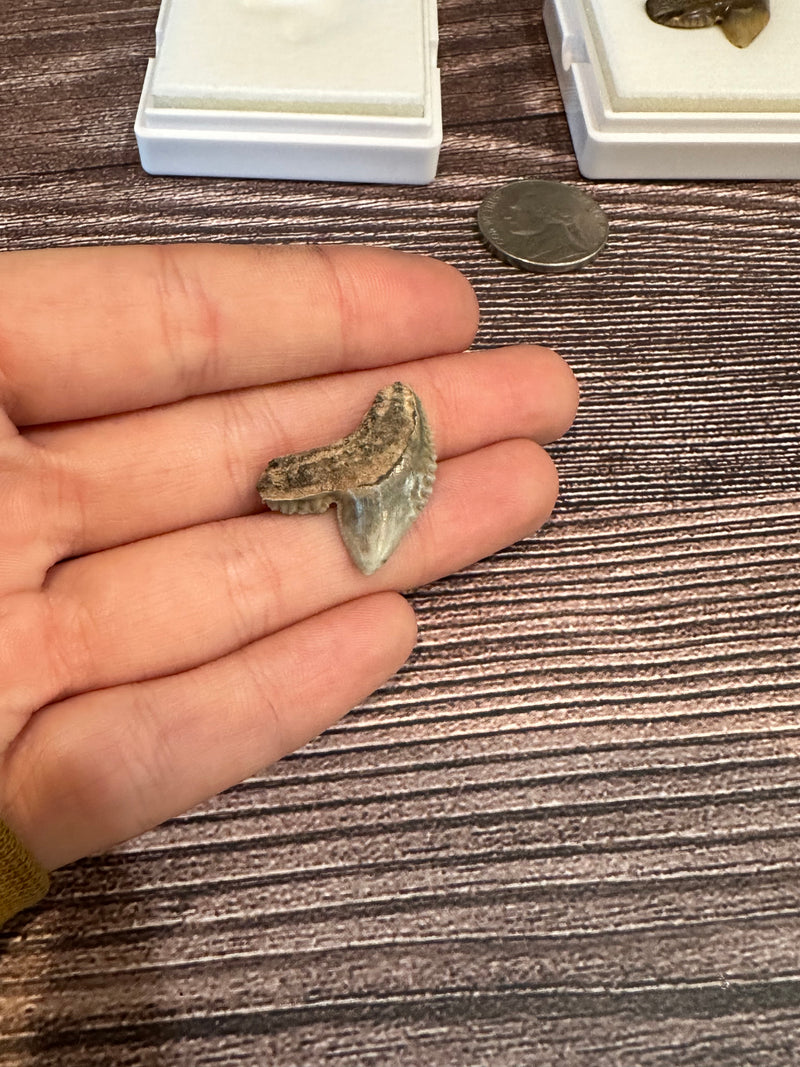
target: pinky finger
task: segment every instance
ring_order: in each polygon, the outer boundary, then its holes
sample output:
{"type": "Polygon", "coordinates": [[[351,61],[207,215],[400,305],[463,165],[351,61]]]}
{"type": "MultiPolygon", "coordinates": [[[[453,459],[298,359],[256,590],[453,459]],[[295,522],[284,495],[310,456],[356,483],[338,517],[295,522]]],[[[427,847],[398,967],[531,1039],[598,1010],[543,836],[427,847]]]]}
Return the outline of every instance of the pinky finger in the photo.
{"type": "Polygon", "coordinates": [[[44,866],[51,869],[133,837],[245,778],[306,743],[384,683],[410,654],[417,636],[413,610],[398,593],[382,593],[347,602],[258,641],[220,659],[184,673],[84,694],[42,709],[16,744],[6,778],[14,802],[7,812],[9,822],[44,866]]]}

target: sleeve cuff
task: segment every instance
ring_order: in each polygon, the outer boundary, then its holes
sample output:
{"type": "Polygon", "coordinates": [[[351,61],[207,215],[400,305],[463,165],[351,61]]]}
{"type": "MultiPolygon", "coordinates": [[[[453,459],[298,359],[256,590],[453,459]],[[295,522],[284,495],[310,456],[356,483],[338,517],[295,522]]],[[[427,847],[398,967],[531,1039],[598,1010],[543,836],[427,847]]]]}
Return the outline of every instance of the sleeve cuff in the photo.
{"type": "Polygon", "coordinates": [[[50,882],[49,876],[7,826],[0,820],[0,926],[18,912],[35,904],[45,896],[49,888],[50,882]]]}

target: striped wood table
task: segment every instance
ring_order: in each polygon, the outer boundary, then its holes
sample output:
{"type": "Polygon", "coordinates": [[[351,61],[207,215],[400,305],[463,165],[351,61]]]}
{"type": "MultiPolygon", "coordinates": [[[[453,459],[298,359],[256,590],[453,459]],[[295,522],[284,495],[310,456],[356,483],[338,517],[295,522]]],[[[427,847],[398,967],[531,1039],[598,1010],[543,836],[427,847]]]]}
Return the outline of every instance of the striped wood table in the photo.
{"type": "Polygon", "coordinates": [[[0,935],[0,1067],[185,1067],[265,1064],[278,1067],[784,1067],[800,1063],[800,692],[798,583],[800,359],[800,196],[795,183],[585,183],[577,171],[537,5],[518,0],[440,0],[445,139],[438,180],[423,188],[151,178],[138,168],[132,123],[157,12],[157,0],[19,0],[5,4],[0,32],[0,236],[4,248],[161,240],[373,242],[435,254],[459,266],[475,284],[484,310],[479,347],[535,339],[561,350],[583,382],[583,405],[574,429],[552,451],[562,472],[563,498],[543,534],[413,595],[422,630],[418,651],[391,683],[302,753],[121,850],[61,871],[51,898],[0,935]],[[609,249],[589,270],[547,278],[520,273],[491,258],[478,239],[474,212],[487,189],[525,175],[564,180],[587,186],[611,218],[609,249]]]}

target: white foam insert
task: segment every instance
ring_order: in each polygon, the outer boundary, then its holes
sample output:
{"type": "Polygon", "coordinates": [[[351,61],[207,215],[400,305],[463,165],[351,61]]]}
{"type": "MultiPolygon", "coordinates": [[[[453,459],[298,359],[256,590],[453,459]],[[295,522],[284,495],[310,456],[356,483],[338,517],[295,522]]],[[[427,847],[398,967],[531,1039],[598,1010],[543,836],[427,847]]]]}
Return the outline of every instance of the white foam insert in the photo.
{"type": "Polygon", "coordinates": [[[693,30],[676,29],[657,25],[646,14],[644,0],[582,0],[591,35],[614,107],[619,109],[670,111],[800,111],[800,0],[772,0],[770,23],[745,50],[732,45],[717,26],[693,30]]]}
{"type": "Polygon", "coordinates": [[[151,84],[154,106],[173,107],[381,115],[421,116],[425,105],[425,75],[422,0],[171,0],[161,28],[158,64],[151,84]]]}

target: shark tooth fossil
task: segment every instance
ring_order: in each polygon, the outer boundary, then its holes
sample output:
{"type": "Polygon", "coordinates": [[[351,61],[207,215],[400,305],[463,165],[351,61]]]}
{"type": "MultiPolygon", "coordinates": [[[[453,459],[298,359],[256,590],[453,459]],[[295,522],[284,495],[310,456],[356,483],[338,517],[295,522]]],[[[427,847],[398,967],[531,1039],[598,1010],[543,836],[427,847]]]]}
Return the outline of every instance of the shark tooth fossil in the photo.
{"type": "Polygon", "coordinates": [[[257,491],[264,506],[288,514],[323,512],[335,503],[340,533],[355,564],[365,574],[371,574],[386,562],[431,495],[436,467],[436,458],[429,426],[419,397],[404,383],[396,382],[380,390],[357,429],[333,444],[275,458],[269,463],[258,481],[257,491]]]}
{"type": "Polygon", "coordinates": [[[689,29],[704,28],[718,23],[730,42],[740,48],[747,47],[761,32],[770,20],[769,0],[646,0],[646,11],[651,20],[665,26],[689,29]]]}

